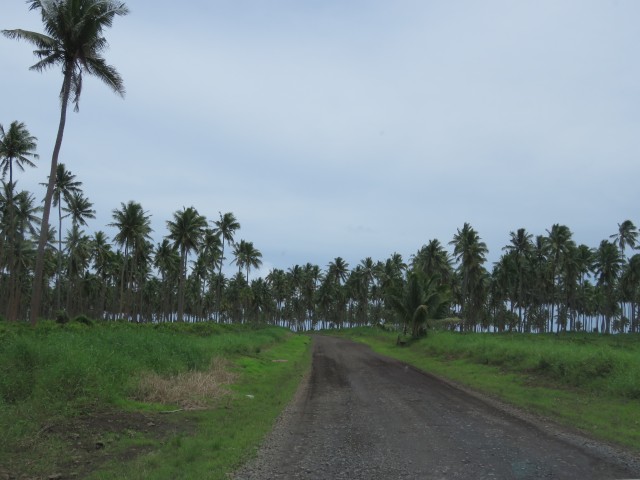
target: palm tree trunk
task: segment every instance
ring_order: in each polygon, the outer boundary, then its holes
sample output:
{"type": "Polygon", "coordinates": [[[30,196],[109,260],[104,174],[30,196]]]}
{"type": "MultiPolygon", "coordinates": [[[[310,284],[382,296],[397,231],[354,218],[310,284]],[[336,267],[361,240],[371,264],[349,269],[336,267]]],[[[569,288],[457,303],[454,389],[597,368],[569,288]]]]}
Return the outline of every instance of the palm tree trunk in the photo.
{"type": "Polygon", "coordinates": [[[61,309],[61,284],[62,260],[62,240],[61,235],[62,225],[61,202],[61,198],[58,198],[59,229],[58,230],[58,244],[57,261],[56,284],[56,309],[61,309]]]}
{"type": "Polygon", "coordinates": [[[183,322],[184,301],[184,281],[186,273],[186,250],[183,246],[181,249],[181,255],[180,276],[179,281],[178,304],[178,321],[183,322]]]}
{"type": "Polygon", "coordinates": [[[221,255],[219,268],[218,273],[217,298],[216,307],[216,319],[219,323],[220,318],[221,304],[221,274],[222,265],[224,260],[224,253],[225,239],[223,234],[222,239],[222,251],[221,255]]]}
{"type": "Polygon", "coordinates": [[[61,111],[58,131],[52,157],[50,174],[44,203],[35,269],[34,273],[33,290],[31,301],[30,318],[31,324],[35,326],[40,313],[43,287],[44,257],[45,249],[49,231],[49,217],[57,171],[58,159],[61,147],[66,121],[67,108],[71,86],[72,66],[68,64],[65,68],[62,91],[61,106],[61,111]]]}

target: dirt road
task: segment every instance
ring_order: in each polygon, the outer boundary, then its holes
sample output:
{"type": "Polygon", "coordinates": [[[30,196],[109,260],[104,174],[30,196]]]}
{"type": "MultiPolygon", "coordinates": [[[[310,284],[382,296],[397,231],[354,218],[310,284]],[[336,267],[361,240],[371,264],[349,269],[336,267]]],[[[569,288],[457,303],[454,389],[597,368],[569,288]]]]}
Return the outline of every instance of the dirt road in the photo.
{"type": "Polygon", "coordinates": [[[235,479],[252,480],[285,479],[456,479],[607,479],[640,478],[637,463],[600,445],[547,426],[541,427],[399,362],[373,353],[368,347],[342,339],[318,336],[314,340],[313,365],[309,379],[301,385],[297,395],[260,451],[257,459],[235,475],[235,479]]]}

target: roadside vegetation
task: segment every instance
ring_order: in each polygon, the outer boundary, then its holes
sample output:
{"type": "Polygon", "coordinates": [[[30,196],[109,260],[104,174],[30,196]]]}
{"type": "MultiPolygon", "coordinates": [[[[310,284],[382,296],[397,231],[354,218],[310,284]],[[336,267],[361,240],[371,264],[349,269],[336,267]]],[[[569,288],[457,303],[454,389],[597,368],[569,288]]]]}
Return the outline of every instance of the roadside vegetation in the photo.
{"type": "Polygon", "coordinates": [[[34,329],[24,324],[0,322],[0,432],[0,476],[20,475],[68,478],[73,475],[92,478],[220,478],[249,457],[293,393],[309,363],[309,337],[294,335],[284,329],[208,324],[174,324],[138,325],[125,322],[93,322],[82,318],[63,325],[43,321],[34,329]]]}
{"type": "Polygon", "coordinates": [[[480,333],[463,334],[444,331],[432,331],[425,337],[401,345],[397,345],[398,333],[371,328],[343,330],[341,334],[368,344],[378,352],[404,361],[426,371],[449,379],[534,413],[540,414],[593,436],[640,452],[640,338],[636,335],[601,335],[578,333],[553,335],[511,334],[488,335],[480,333]]]}

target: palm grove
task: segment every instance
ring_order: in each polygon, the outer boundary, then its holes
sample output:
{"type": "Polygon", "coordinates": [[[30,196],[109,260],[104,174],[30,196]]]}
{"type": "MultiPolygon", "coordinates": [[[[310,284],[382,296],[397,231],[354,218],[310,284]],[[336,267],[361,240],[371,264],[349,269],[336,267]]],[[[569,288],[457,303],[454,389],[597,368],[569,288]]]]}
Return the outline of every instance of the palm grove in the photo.
{"type": "Polygon", "coordinates": [[[32,43],[38,60],[30,69],[37,71],[58,67],[62,74],[60,119],[42,206],[34,193],[18,189],[17,172],[37,165],[37,138],[18,120],[0,128],[0,156],[2,175],[0,198],[0,313],[10,320],[48,318],[84,315],[96,318],[154,322],[173,321],[263,322],[301,329],[399,323],[412,335],[420,335],[432,323],[465,330],[543,332],[565,330],[638,331],[638,304],[640,300],[640,255],[632,255],[639,234],[633,222],[626,220],[596,247],[575,244],[568,226],[555,224],[542,235],[534,236],[523,229],[512,232],[498,262],[489,270],[486,260],[488,249],[475,229],[466,222],[453,236],[447,247],[434,238],[406,261],[398,253],[381,262],[366,258],[352,268],[339,256],[324,268],[313,264],[273,270],[264,278],[250,279],[250,271],[261,266],[261,252],[250,242],[236,239],[240,224],[232,213],[220,214],[211,221],[192,207],[179,209],[167,223],[167,233],[160,243],[153,245],[149,214],[137,201],[123,203],[112,211],[113,239],[100,230],[90,235],[84,229],[96,215],[81,183],[59,159],[69,102],[78,110],[84,73],[99,78],[118,95],[124,95],[124,84],[118,73],[102,56],[107,44],[102,31],[111,26],[115,17],[128,14],[125,4],[111,0],[28,1],[29,8],[41,14],[45,34],[18,29],[2,31],[6,37],[32,43]],[[221,270],[228,255],[239,271],[227,278],[221,270]],[[53,206],[55,224],[49,220],[53,206]]]}

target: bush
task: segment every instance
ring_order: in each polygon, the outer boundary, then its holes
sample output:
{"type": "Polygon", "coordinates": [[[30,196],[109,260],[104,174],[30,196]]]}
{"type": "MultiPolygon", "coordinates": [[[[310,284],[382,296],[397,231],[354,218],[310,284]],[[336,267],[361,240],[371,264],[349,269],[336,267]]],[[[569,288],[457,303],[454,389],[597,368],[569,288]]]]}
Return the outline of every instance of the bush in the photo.
{"type": "Polygon", "coordinates": [[[61,309],[61,310],[56,311],[55,316],[56,323],[60,324],[64,324],[68,323],[70,319],[68,314],[65,310],[61,309]]]}
{"type": "Polygon", "coordinates": [[[94,322],[86,316],[84,315],[77,315],[73,320],[74,323],[77,323],[82,324],[88,326],[93,326],[94,322]]]}

